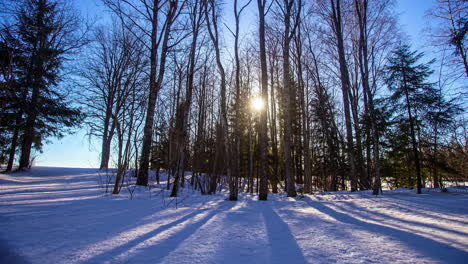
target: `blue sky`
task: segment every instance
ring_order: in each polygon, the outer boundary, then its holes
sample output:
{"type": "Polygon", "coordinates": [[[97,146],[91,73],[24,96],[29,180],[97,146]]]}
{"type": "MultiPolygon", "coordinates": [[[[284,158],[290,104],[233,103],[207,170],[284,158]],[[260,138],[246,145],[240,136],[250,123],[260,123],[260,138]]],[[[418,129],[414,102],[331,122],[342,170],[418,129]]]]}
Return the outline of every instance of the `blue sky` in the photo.
{"type": "MultiPolygon", "coordinates": [[[[61,139],[50,139],[51,143],[44,146],[43,153],[39,154],[34,162],[36,166],[78,167],[97,167],[99,163],[99,142],[97,141],[90,145],[84,129],[77,131],[75,134],[66,136],[61,139]]],[[[397,11],[400,15],[399,21],[402,28],[410,37],[410,41],[413,45],[413,48],[420,49],[428,46],[426,38],[422,37],[424,28],[429,21],[425,16],[425,12],[435,4],[435,0],[397,0],[397,11]]],[[[102,5],[99,0],[76,0],[75,2],[81,13],[93,17],[97,16],[98,18],[107,17],[103,10],[102,5]]]]}

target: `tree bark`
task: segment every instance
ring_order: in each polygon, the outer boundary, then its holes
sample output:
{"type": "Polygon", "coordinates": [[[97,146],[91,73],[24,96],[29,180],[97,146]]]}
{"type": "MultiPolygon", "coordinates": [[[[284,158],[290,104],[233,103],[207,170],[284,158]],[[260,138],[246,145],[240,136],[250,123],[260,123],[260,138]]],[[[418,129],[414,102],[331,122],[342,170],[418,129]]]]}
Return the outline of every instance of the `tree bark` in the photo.
{"type": "Polygon", "coordinates": [[[268,143],[267,132],[267,121],[268,99],[268,80],[267,63],[266,56],[265,33],[265,10],[266,0],[257,0],[258,9],[259,13],[259,40],[260,52],[261,74],[261,97],[265,104],[265,109],[260,110],[260,131],[259,135],[260,151],[260,177],[259,200],[267,200],[268,194],[268,185],[267,162],[267,147],[268,143]]]}
{"type": "Polygon", "coordinates": [[[409,98],[408,90],[406,88],[405,90],[405,94],[407,109],[408,116],[410,123],[410,128],[412,147],[417,176],[417,194],[421,194],[422,185],[421,172],[419,153],[417,140],[416,139],[415,127],[414,120],[412,115],[412,111],[409,98]]]}
{"type": "Polygon", "coordinates": [[[353,136],[351,120],[350,107],[349,95],[350,87],[350,81],[345,54],[343,37],[342,26],[341,13],[340,0],[330,0],[332,9],[332,16],[333,28],[335,35],[337,43],[337,49],[339,57],[340,72],[342,88],[343,104],[343,108],[345,116],[345,122],[347,137],[347,147],[346,149],[348,156],[351,168],[350,178],[351,180],[351,191],[357,191],[357,174],[356,161],[354,151],[353,136]]]}
{"type": "MultiPolygon", "coordinates": [[[[235,181],[232,179],[230,161],[230,148],[228,142],[228,132],[227,111],[226,88],[226,77],[224,67],[221,60],[219,41],[219,35],[216,13],[216,5],[214,0],[204,0],[207,1],[205,13],[207,24],[208,22],[208,31],[215,49],[217,67],[220,74],[221,80],[220,90],[221,98],[220,110],[221,114],[220,121],[220,128],[222,135],[219,139],[216,162],[221,162],[220,156],[224,156],[227,168],[227,176],[230,183],[230,193],[229,200],[233,201],[237,200],[238,190],[232,183],[235,181]]],[[[215,167],[219,167],[216,164],[215,167]]]]}
{"type": "Polygon", "coordinates": [[[375,109],[373,97],[370,86],[369,79],[368,45],[367,24],[368,0],[355,0],[355,6],[358,17],[360,36],[359,62],[361,74],[361,79],[365,96],[367,103],[367,111],[370,115],[370,119],[373,142],[373,159],[375,175],[373,187],[373,194],[378,195],[381,189],[380,168],[380,143],[377,125],[377,118],[375,113],[375,109]]]}
{"type": "Polygon", "coordinates": [[[40,95],[40,88],[36,85],[33,87],[31,100],[26,112],[27,114],[26,125],[24,131],[23,139],[21,148],[21,152],[20,161],[18,169],[19,170],[25,169],[30,167],[30,157],[35,134],[35,126],[38,113],[38,109],[37,102],[40,95]]]}
{"type": "Polygon", "coordinates": [[[291,27],[291,22],[292,10],[295,0],[284,0],[283,13],[284,30],[283,41],[283,100],[285,109],[284,110],[284,142],[285,172],[285,176],[287,192],[287,197],[293,197],[297,196],[295,185],[295,178],[293,165],[292,148],[291,142],[292,140],[292,119],[291,115],[292,111],[292,104],[291,100],[292,90],[292,81],[290,61],[290,43],[299,22],[300,12],[302,4],[301,0],[298,1],[298,10],[299,8],[294,26],[291,27]]]}
{"type": "Polygon", "coordinates": [[[20,129],[19,127],[21,120],[21,114],[18,114],[18,116],[15,121],[15,126],[11,142],[7,167],[5,171],[7,172],[11,172],[13,168],[14,161],[16,152],[16,150],[18,143],[20,129]]]}
{"type": "Polygon", "coordinates": [[[157,38],[158,32],[158,9],[159,2],[158,0],[154,0],[152,13],[153,15],[151,35],[150,68],[150,90],[144,130],[140,167],[136,184],[146,186],[148,185],[148,178],[149,162],[152,140],[155,109],[157,98],[163,82],[168,49],[168,44],[171,32],[172,26],[177,16],[178,6],[178,0],[169,0],[169,9],[167,14],[164,34],[161,49],[161,54],[159,60],[159,71],[156,79],[158,48],[157,38]]]}
{"type": "Polygon", "coordinates": [[[307,92],[307,88],[304,82],[303,74],[302,59],[302,38],[301,25],[298,26],[298,31],[296,35],[296,46],[298,81],[298,85],[300,93],[300,100],[302,123],[302,130],[303,140],[302,144],[303,148],[304,166],[304,193],[308,194],[311,193],[312,186],[311,163],[310,138],[309,140],[309,118],[307,106],[306,96],[307,92]]]}
{"type": "Polygon", "coordinates": [[[176,197],[178,192],[178,186],[181,178],[182,180],[184,176],[186,158],[186,142],[188,138],[189,128],[189,119],[194,83],[194,79],[196,60],[197,44],[200,26],[201,26],[203,7],[199,1],[195,0],[194,2],[194,6],[190,13],[192,26],[192,40],[190,52],[189,57],[189,65],[187,77],[187,85],[186,96],[183,109],[183,113],[182,134],[180,138],[179,145],[178,154],[179,158],[174,182],[172,191],[170,197],[176,197]]]}

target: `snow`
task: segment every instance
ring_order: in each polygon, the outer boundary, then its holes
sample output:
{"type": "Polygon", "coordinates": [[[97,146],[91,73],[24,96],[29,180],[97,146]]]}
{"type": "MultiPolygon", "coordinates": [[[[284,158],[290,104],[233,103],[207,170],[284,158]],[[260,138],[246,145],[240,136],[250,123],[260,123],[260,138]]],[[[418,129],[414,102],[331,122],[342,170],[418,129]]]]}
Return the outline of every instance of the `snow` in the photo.
{"type": "Polygon", "coordinates": [[[226,201],[227,193],[203,196],[186,188],[177,200],[168,197],[169,192],[156,186],[136,188],[131,200],[128,190],[122,188],[122,194],[117,196],[105,195],[103,191],[102,178],[96,169],[60,168],[37,167],[28,172],[9,174],[0,174],[0,263],[243,263],[468,263],[468,192],[462,188],[448,188],[448,192],[442,193],[428,188],[420,195],[415,194],[415,190],[386,191],[383,196],[373,196],[368,192],[347,192],[327,193],[287,199],[283,194],[269,196],[269,201],[258,201],[256,195],[242,194],[238,202],[226,201]]]}

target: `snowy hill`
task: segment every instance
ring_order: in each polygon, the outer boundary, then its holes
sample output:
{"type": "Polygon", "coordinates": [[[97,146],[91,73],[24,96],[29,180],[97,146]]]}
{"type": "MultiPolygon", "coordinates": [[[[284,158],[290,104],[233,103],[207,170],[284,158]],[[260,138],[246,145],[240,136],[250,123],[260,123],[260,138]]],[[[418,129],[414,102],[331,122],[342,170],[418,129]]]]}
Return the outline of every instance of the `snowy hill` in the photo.
{"type": "Polygon", "coordinates": [[[118,196],[105,195],[102,186],[102,176],[94,169],[56,168],[39,167],[27,172],[11,174],[0,174],[0,263],[243,263],[468,263],[468,194],[453,192],[426,192],[419,196],[412,191],[395,191],[376,197],[365,192],[313,195],[292,199],[270,193],[268,202],[257,201],[255,195],[242,195],[239,202],[224,201],[226,194],[202,196],[191,190],[184,190],[178,200],[167,198],[169,192],[157,187],[137,189],[131,200],[127,191],[118,196]]]}

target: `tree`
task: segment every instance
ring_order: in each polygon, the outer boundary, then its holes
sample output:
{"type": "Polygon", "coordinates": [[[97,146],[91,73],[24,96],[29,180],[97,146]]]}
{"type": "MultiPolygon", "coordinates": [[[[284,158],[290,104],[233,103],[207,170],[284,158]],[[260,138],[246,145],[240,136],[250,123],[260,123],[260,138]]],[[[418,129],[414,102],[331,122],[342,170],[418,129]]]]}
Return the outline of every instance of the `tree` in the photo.
{"type": "Polygon", "coordinates": [[[462,111],[461,107],[455,102],[455,98],[451,100],[446,100],[444,95],[445,83],[442,79],[442,72],[445,64],[442,59],[439,71],[439,79],[437,83],[437,87],[435,88],[434,101],[433,106],[425,111],[424,116],[428,129],[428,142],[426,143],[431,149],[429,156],[433,185],[434,188],[439,188],[444,185],[442,183],[442,178],[439,174],[439,170],[442,164],[439,154],[439,150],[443,144],[442,141],[445,135],[449,135],[450,133],[449,129],[455,124],[456,118],[462,111]]]}
{"type": "Polygon", "coordinates": [[[451,47],[453,51],[454,59],[455,64],[460,66],[460,68],[464,68],[467,79],[468,77],[468,62],[467,58],[468,48],[466,44],[466,36],[468,32],[468,6],[466,0],[437,0],[437,6],[433,9],[429,11],[430,15],[435,18],[436,23],[432,29],[433,33],[433,37],[437,46],[444,48],[451,47]]]}
{"type": "MultiPolygon", "coordinates": [[[[260,112],[260,153],[261,157],[260,162],[260,183],[259,200],[267,200],[268,192],[267,162],[267,145],[268,141],[267,134],[267,113],[268,106],[266,105],[265,109],[260,112]]],[[[261,97],[266,103],[268,100],[268,75],[266,55],[265,32],[265,21],[266,11],[265,9],[267,1],[263,0],[257,0],[258,9],[259,15],[259,39],[260,51],[261,73],[261,97]]]]}
{"type": "MultiPolygon", "coordinates": [[[[209,34],[215,50],[216,64],[221,78],[220,89],[221,100],[220,105],[220,111],[221,113],[219,125],[218,127],[219,131],[217,139],[218,140],[217,151],[215,161],[215,167],[219,167],[222,162],[222,158],[224,158],[227,165],[227,176],[230,182],[230,195],[229,199],[232,201],[237,201],[237,189],[233,183],[233,179],[231,179],[230,153],[231,151],[228,142],[228,131],[227,108],[227,90],[225,69],[222,62],[220,47],[220,40],[218,22],[219,17],[218,15],[217,6],[214,0],[205,0],[205,17],[209,34]]],[[[216,187],[216,182],[214,179],[210,188],[210,193],[214,192],[216,187]]]]}
{"type": "Polygon", "coordinates": [[[345,117],[347,148],[346,148],[351,168],[351,191],[357,191],[357,167],[355,151],[354,152],[353,136],[351,120],[350,105],[350,92],[351,86],[347,62],[345,54],[345,50],[343,36],[343,27],[341,7],[341,0],[330,0],[331,6],[331,25],[332,25],[336,40],[336,47],[338,54],[339,65],[343,102],[343,106],[345,117]]]}
{"type": "Polygon", "coordinates": [[[79,19],[65,5],[60,2],[52,0],[27,0],[21,7],[16,16],[17,24],[17,38],[25,59],[18,67],[18,77],[20,89],[24,89],[25,101],[21,106],[24,117],[24,126],[22,130],[21,155],[19,169],[29,168],[32,147],[40,149],[44,138],[48,136],[62,136],[64,129],[76,126],[80,121],[82,117],[78,108],[70,107],[66,100],[65,93],[59,89],[58,85],[61,80],[61,72],[64,62],[69,54],[84,44],[82,35],[79,35],[79,19]]]}
{"type": "Polygon", "coordinates": [[[284,0],[280,7],[282,15],[284,29],[283,34],[283,87],[284,119],[284,132],[283,136],[284,146],[283,146],[285,162],[285,176],[287,193],[288,197],[295,197],[297,194],[295,184],[295,180],[293,167],[292,146],[292,134],[291,130],[292,124],[292,112],[293,106],[291,100],[293,92],[293,80],[290,62],[290,50],[291,42],[295,34],[297,28],[300,22],[300,17],[302,6],[302,1],[284,0]]]}
{"type": "Polygon", "coordinates": [[[148,179],[149,159],[153,134],[153,129],[155,109],[157,97],[163,83],[164,77],[166,60],[169,47],[169,41],[172,31],[172,27],[184,6],[180,7],[178,0],[171,0],[167,11],[166,12],[166,18],[163,26],[164,30],[159,58],[159,63],[158,62],[159,46],[161,42],[158,38],[159,33],[158,30],[158,16],[160,11],[165,3],[161,3],[161,7],[159,1],[153,1],[151,20],[151,25],[150,72],[150,90],[144,129],[143,142],[140,166],[137,182],[138,185],[148,185],[148,179]],[[157,66],[159,65],[159,71],[156,76],[157,66]]]}
{"type": "Polygon", "coordinates": [[[179,41],[174,37],[173,27],[185,5],[185,1],[173,0],[166,1],[156,0],[149,1],[145,0],[132,1],[130,0],[104,0],[104,3],[123,20],[124,25],[135,32],[139,31],[143,37],[139,39],[149,49],[150,57],[149,90],[146,115],[142,141],[143,141],[137,180],[137,184],[145,186],[148,185],[148,174],[152,141],[154,129],[155,109],[158,96],[163,84],[168,54],[171,48],[171,40],[176,43],[179,41]]]}
{"type": "Polygon", "coordinates": [[[24,58],[22,50],[18,40],[6,25],[0,32],[0,80],[0,126],[2,131],[0,134],[0,160],[4,161],[8,160],[6,171],[8,172],[12,170],[16,152],[20,135],[20,131],[22,122],[23,109],[27,89],[21,89],[17,77],[19,65],[24,58]]]}
{"type": "Polygon", "coordinates": [[[82,79],[81,104],[85,107],[85,111],[87,118],[85,123],[88,128],[88,133],[93,136],[99,137],[102,141],[101,146],[101,156],[100,169],[107,169],[111,153],[111,146],[116,130],[118,117],[120,117],[127,106],[131,90],[135,84],[140,82],[142,73],[146,70],[147,62],[143,47],[136,37],[131,34],[127,29],[117,23],[110,30],[104,27],[97,28],[95,35],[95,45],[93,45],[85,64],[80,71],[80,75],[82,79]]]}
{"type": "Polygon", "coordinates": [[[430,109],[435,102],[435,95],[437,94],[432,83],[428,83],[427,78],[433,73],[430,69],[430,63],[418,63],[424,54],[411,51],[409,45],[401,45],[393,51],[391,56],[388,60],[386,83],[392,94],[390,98],[392,101],[396,112],[407,114],[407,120],[409,124],[411,142],[414,164],[415,162],[417,181],[417,191],[420,195],[422,186],[420,153],[416,134],[419,129],[418,118],[422,117],[421,110],[430,109]]]}
{"type": "Polygon", "coordinates": [[[204,10],[204,6],[201,0],[191,0],[187,6],[189,13],[190,30],[192,37],[190,46],[189,59],[187,73],[186,93],[182,108],[182,120],[180,138],[178,142],[178,156],[176,172],[172,193],[171,192],[171,197],[175,197],[177,196],[179,181],[184,177],[186,158],[186,144],[189,132],[189,117],[192,101],[192,93],[193,95],[195,69],[197,62],[197,56],[198,40],[201,29],[204,16],[203,14],[204,10]]]}
{"type": "MultiPolygon", "coordinates": [[[[381,187],[380,168],[380,159],[379,132],[377,128],[377,121],[376,112],[374,104],[374,96],[371,91],[370,82],[369,71],[368,28],[368,0],[354,0],[355,9],[358,17],[359,33],[359,67],[361,76],[361,80],[364,92],[364,102],[371,126],[373,143],[373,154],[375,174],[373,189],[373,194],[376,195],[380,192],[381,187]]],[[[363,183],[361,182],[366,188],[368,183],[363,183]]]]}

